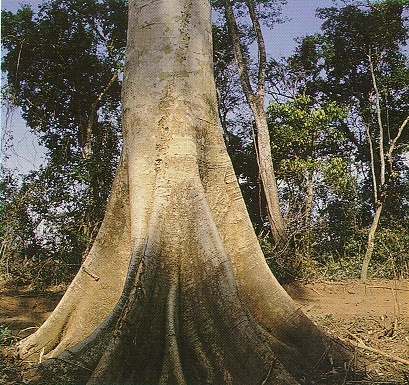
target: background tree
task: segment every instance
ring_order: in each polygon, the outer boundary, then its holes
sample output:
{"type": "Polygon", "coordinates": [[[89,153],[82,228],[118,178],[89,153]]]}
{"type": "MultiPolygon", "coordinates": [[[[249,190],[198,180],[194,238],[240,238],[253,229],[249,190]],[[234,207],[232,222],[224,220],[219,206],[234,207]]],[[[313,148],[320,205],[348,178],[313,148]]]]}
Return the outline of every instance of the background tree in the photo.
{"type": "MultiPolygon", "coordinates": [[[[0,218],[2,225],[0,228],[0,236],[1,240],[0,253],[5,279],[12,277],[18,283],[25,282],[26,274],[25,270],[29,269],[37,257],[40,246],[37,242],[35,235],[36,224],[34,219],[27,210],[27,206],[24,201],[33,193],[24,185],[19,189],[18,183],[9,170],[2,169],[2,176],[0,190],[0,197],[1,201],[0,210],[0,218]],[[19,258],[22,254],[26,258],[19,258]]],[[[39,277],[35,275],[30,277],[33,281],[39,277]]],[[[48,266],[42,266],[46,270],[48,266]]]]}
{"type": "MultiPolygon", "coordinates": [[[[305,94],[311,99],[311,105],[318,107],[330,103],[348,110],[346,118],[338,121],[338,134],[342,136],[342,145],[335,139],[332,145],[327,143],[328,156],[344,159],[336,168],[349,172],[355,183],[347,183],[350,187],[345,190],[337,190],[318,189],[315,203],[320,209],[321,235],[314,238],[322,240],[316,245],[318,254],[325,255],[336,260],[347,259],[353,271],[359,270],[355,257],[365,248],[365,234],[371,226],[376,224],[376,211],[382,210],[385,219],[381,221],[381,231],[387,232],[388,227],[404,214],[408,169],[405,159],[408,138],[404,128],[408,109],[408,57],[402,47],[407,43],[408,24],[403,12],[405,5],[394,1],[363,5],[352,1],[345,6],[321,9],[318,14],[324,21],[321,34],[301,38],[293,56],[283,61],[270,61],[268,69],[268,90],[279,105],[284,102],[284,107],[305,94]],[[395,204],[388,204],[388,199],[393,199],[395,204]],[[386,204],[391,213],[385,212],[386,204]],[[331,244],[326,244],[325,239],[329,239],[331,244]]],[[[392,255],[378,242],[377,263],[388,263],[392,255]]],[[[394,258],[401,261],[407,247],[400,243],[394,258]]],[[[276,127],[280,127],[280,111],[274,111],[271,118],[276,120],[276,127]]],[[[272,141],[280,147],[286,147],[285,142],[273,136],[272,141]]],[[[394,270],[396,274],[406,271],[404,265],[394,270]]],[[[371,231],[367,244],[372,244],[374,231],[371,231]]],[[[342,175],[335,173],[331,180],[342,175]]],[[[294,125],[303,127],[303,122],[294,125]]],[[[366,247],[370,255],[372,248],[366,247]]],[[[282,195],[282,202],[287,202],[282,195]]]]}
{"type": "MultiPolygon", "coordinates": [[[[126,1],[86,1],[56,0],[42,3],[37,15],[28,7],[21,8],[16,14],[6,11],[2,12],[2,44],[6,53],[3,57],[3,70],[7,75],[7,83],[4,93],[5,98],[10,105],[21,108],[23,118],[32,131],[38,135],[40,142],[47,150],[46,164],[25,178],[20,200],[33,217],[41,217],[34,238],[38,244],[37,257],[44,265],[51,261],[58,261],[64,273],[77,270],[84,254],[89,249],[101,223],[119,154],[120,134],[120,75],[124,54],[126,23],[126,1]],[[33,190],[29,197],[25,190],[33,190]]],[[[40,281],[47,283],[61,279],[61,274],[57,277],[43,269],[40,281]]],[[[18,261],[17,255],[24,259],[29,256],[16,252],[13,259],[18,261]]]]}
{"type": "Polygon", "coordinates": [[[363,5],[351,4],[339,9],[333,8],[322,9],[319,13],[323,19],[322,50],[324,57],[324,68],[327,78],[323,84],[326,95],[339,103],[350,106],[351,120],[355,123],[346,125],[350,137],[355,137],[354,141],[357,145],[357,157],[363,162],[365,170],[364,177],[372,186],[372,196],[365,197],[371,203],[370,227],[361,277],[365,281],[369,263],[374,247],[374,239],[380,216],[389,192],[398,180],[394,177],[401,172],[408,177],[408,166],[402,167],[401,159],[407,147],[408,133],[404,131],[409,106],[408,59],[401,47],[407,43],[408,35],[408,20],[403,13],[405,6],[400,0],[363,5]]]}
{"type": "Polygon", "coordinates": [[[308,36],[299,40],[299,44],[290,57],[278,60],[270,59],[267,68],[267,89],[272,99],[267,109],[271,139],[272,152],[277,168],[277,176],[280,183],[280,200],[285,209],[284,213],[296,258],[290,264],[284,260],[270,258],[268,244],[265,248],[269,264],[279,264],[272,269],[283,279],[292,280],[297,277],[311,278],[321,273],[319,266],[324,266],[328,272],[328,266],[334,255],[344,255],[347,239],[356,229],[353,225],[356,208],[356,188],[357,177],[354,162],[350,156],[351,146],[345,134],[343,121],[347,113],[347,109],[330,100],[323,99],[321,90],[323,59],[319,49],[317,36],[308,36]]]}
{"type": "Polygon", "coordinates": [[[394,178],[394,173],[392,157],[396,146],[409,120],[409,114],[404,120],[397,131],[395,137],[389,139],[390,145],[385,149],[384,140],[384,127],[381,108],[381,95],[377,83],[374,66],[372,60],[372,53],[368,53],[368,59],[375,97],[375,111],[377,118],[377,123],[379,142],[379,177],[377,178],[377,173],[375,161],[375,157],[370,129],[366,125],[371,161],[371,168],[374,196],[374,200],[376,207],[371,226],[370,225],[366,250],[362,265],[361,274],[361,280],[366,281],[370,260],[371,260],[375,244],[375,234],[379,223],[382,210],[388,194],[388,187],[390,180],[394,178]],[[388,163],[390,173],[386,173],[386,163],[388,163]],[[379,180],[379,188],[377,179],[379,180]]]}
{"type": "MultiPolygon", "coordinates": [[[[290,273],[296,276],[298,270],[308,275],[310,265],[315,254],[312,247],[313,241],[323,235],[316,232],[321,230],[324,214],[324,208],[330,196],[341,198],[345,196],[348,191],[354,191],[355,182],[353,176],[349,174],[351,167],[351,161],[346,155],[347,144],[340,127],[346,113],[345,109],[339,107],[333,102],[324,102],[319,104],[306,95],[298,95],[295,99],[284,102],[271,102],[268,107],[269,127],[272,139],[272,151],[277,169],[277,175],[281,181],[281,196],[282,202],[286,202],[286,219],[298,260],[293,262],[290,273]]],[[[273,271],[283,270],[277,267],[273,271]]]]}
{"type": "MultiPolygon", "coordinates": [[[[245,4],[251,21],[250,28],[246,28],[248,33],[254,34],[254,39],[257,43],[258,61],[258,75],[253,89],[250,73],[249,61],[243,53],[242,44],[242,33],[239,28],[234,11],[234,2],[227,1],[223,4],[225,18],[232,40],[236,62],[244,94],[252,112],[254,120],[253,134],[260,177],[262,182],[264,195],[266,199],[268,213],[268,217],[273,238],[278,251],[283,251],[288,247],[288,243],[285,225],[280,207],[277,184],[275,176],[271,153],[270,142],[270,135],[268,129],[266,114],[264,106],[265,100],[265,75],[267,63],[267,57],[263,35],[260,23],[261,18],[253,0],[245,1],[245,4]]],[[[264,10],[268,9],[267,16],[271,23],[276,19],[277,11],[275,7],[275,2],[269,2],[262,5],[264,10]]],[[[236,5],[239,9],[242,4],[238,2],[236,5]]]]}

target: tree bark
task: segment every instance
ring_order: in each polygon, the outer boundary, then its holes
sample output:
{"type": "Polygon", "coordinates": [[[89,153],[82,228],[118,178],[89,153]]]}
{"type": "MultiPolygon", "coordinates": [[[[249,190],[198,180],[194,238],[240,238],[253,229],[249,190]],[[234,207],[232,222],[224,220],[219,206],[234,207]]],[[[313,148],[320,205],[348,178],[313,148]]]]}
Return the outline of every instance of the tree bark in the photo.
{"type": "Polygon", "coordinates": [[[264,109],[265,87],[266,53],[262,32],[255,12],[253,0],[247,0],[246,3],[254,29],[256,33],[259,57],[257,91],[253,91],[250,80],[249,73],[245,59],[243,55],[240,43],[240,33],[238,29],[231,1],[225,1],[225,15],[230,33],[232,38],[236,61],[238,68],[243,90],[253,115],[256,128],[256,132],[254,136],[254,140],[257,151],[257,160],[264,193],[266,198],[269,222],[274,241],[278,250],[281,251],[288,247],[288,241],[283,217],[280,208],[278,190],[275,175],[271,152],[271,143],[266,114],[264,109]]]}
{"type": "Polygon", "coordinates": [[[375,93],[375,108],[377,121],[379,132],[378,131],[379,139],[379,145],[380,173],[380,186],[383,186],[385,183],[385,165],[384,142],[384,132],[381,111],[380,97],[380,93],[378,88],[375,74],[375,70],[373,65],[371,47],[369,50],[368,59],[372,81],[373,86],[375,93]]]}
{"type": "Polygon", "coordinates": [[[309,258],[311,257],[310,252],[312,237],[311,227],[312,215],[313,200],[314,194],[314,175],[313,171],[308,171],[307,182],[306,197],[305,201],[304,218],[304,226],[303,247],[306,257],[309,258]]]}
{"type": "Polygon", "coordinates": [[[95,245],[79,274],[49,320],[35,334],[20,342],[20,356],[26,357],[43,349],[46,360],[41,366],[48,383],[81,384],[294,384],[298,381],[309,381],[337,368],[341,383],[345,377],[344,370],[353,354],[324,333],[308,319],[278,283],[268,268],[249,219],[221,133],[212,68],[210,5],[208,0],[139,0],[129,2],[128,40],[123,87],[123,113],[124,141],[123,156],[110,199],[105,219],[95,245]],[[126,274],[124,267],[128,261],[130,265],[126,274]]]}
{"type": "Polygon", "coordinates": [[[379,222],[382,211],[383,206],[383,202],[378,202],[374,217],[373,216],[371,227],[370,227],[367,241],[367,245],[365,254],[362,265],[361,272],[361,281],[365,282],[367,279],[368,270],[369,264],[373,254],[375,243],[375,238],[376,232],[379,222]]]}

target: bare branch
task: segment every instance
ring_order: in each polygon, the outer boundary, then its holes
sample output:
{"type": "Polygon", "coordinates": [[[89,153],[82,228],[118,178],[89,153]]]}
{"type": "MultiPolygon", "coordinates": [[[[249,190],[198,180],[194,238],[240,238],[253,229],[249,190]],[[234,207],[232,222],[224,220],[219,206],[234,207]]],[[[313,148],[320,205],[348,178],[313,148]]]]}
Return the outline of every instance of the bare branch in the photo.
{"type": "Polygon", "coordinates": [[[91,105],[89,117],[87,122],[86,133],[86,147],[83,153],[84,158],[89,159],[92,154],[91,139],[92,135],[92,131],[98,106],[103,97],[104,97],[110,88],[114,83],[118,76],[118,70],[115,70],[109,81],[105,87],[91,105]]]}
{"type": "Polygon", "coordinates": [[[385,166],[384,143],[384,139],[383,126],[381,114],[380,99],[380,94],[377,85],[372,58],[371,49],[369,51],[368,58],[371,76],[375,94],[376,112],[379,131],[379,151],[381,167],[380,174],[380,178],[381,186],[385,185],[385,166]]]}
{"type": "Polygon", "coordinates": [[[239,74],[243,89],[244,92],[249,104],[253,102],[252,101],[254,94],[252,89],[246,61],[243,54],[240,44],[240,36],[239,31],[233,9],[232,2],[229,0],[225,0],[225,15],[228,26],[228,28],[232,38],[234,51],[235,56],[239,74]]]}
{"type": "Polygon", "coordinates": [[[379,349],[373,348],[365,344],[361,338],[354,334],[349,332],[350,331],[346,330],[347,333],[358,341],[357,343],[353,342],[351,343],[355,346],[361,349],[363,349],[374,353],[380,355],[384,356],[394,361],[399,362],[406,365],[409,365],[409,360],[404,359],[398,356],[392,355],[379,349]]]}
{"type": "Polygon", "coordinates": [[[371,162],[371,170],[373,186],[374,199],[375,205],[378,200],[378,196],[377,189],[378,189],[377,184],[375,169],[375,164],[373,146],[369,128],[369,125],[364,123],[366,130],[369,145],[371,162]]]}
{"type": "Polygon", "coordinates": [[[265,77],[267,61],[265,44],[261,28],[255,9],[253,0],[246,0],[246,4],[249,11],[249,13],[256,35],[257,40],[258,54],[259,61],[258,66],[258,77],[257,94],[259,98],[264,98],[265,88],[265,77]]]}
{"type": "Polygon", "coordinates": [[[401,125],[399,129],[397,134],[393,140],[387,152],[386,156],[388,160],[391,173],[393,172],[392,165],[392,154],[395,148],[396,144],[400,137],[406,125],[407,125],[409,121],[409,117],[408,115],[401,125]]]}

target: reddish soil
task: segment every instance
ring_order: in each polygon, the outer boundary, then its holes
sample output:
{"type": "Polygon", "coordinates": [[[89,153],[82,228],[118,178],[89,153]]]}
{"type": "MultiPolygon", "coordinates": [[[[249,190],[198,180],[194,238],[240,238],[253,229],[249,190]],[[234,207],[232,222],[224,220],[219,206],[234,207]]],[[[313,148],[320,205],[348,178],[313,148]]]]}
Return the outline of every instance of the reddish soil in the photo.
{"type": "MultiPolygon", "coordinates": [[[[339,282],[294,283],[285,287],[287,291],[309,316],[329,333],[345,341],[362,345],[356,349],[358,358],[365,362],[369,380],[360,384],[409,385],[409,306],[409,281],[372,280],[365,284],[352,280],[339,282]]],[[[10,290],[0,288],[0,333],[4,328],[3,323],[11,332],[12,336],[4,336],[0,343],[0,384],[22,384],[35,383],[34,372],[27,363],[18,362],[6,355],[10,345],[34,331],[48,316],[58,302],[63,293],[62,288],[41,292],[34,292],[27,290],[10,290]]]]}
{"type": "Polygon", "coordinates": [[[12,335],[22,338],[32,333],[46,320],[58,303],[64,292],[60,289],[51,290],[40,292],[33,292],[26,289],[20,290],[9,290],[0,292],[0,325],[5,324],[12,331],[12,335]]]}
{"type": "Polygon", "coordinates": [[[330,334],[355,345],[362,345],[356,349],[358,358],[365,363],[368,377],[374,379],[364,384],[390,385],[395,384],[409,385],[409,280],[370,280],[366,284],[353,280],[348,280],[341,282],[321,282],[305,284],[291,284],[285,288],[296,302],[300,304],[306,314],[330,334]]]}

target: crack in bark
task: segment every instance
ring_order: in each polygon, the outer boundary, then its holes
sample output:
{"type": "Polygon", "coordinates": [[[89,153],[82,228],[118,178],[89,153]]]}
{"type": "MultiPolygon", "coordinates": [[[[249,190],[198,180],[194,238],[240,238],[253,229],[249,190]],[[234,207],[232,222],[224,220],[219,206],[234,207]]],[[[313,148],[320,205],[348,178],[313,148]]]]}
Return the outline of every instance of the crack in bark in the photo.
{"type": "Polygon", "coordinates": [[[87,275],[89,275],[94,281],[98,282],[100,278],[99,276],[95,274],[88,270],[88,268],[84,265],[83,264],[82,269],[87,275]]]}

